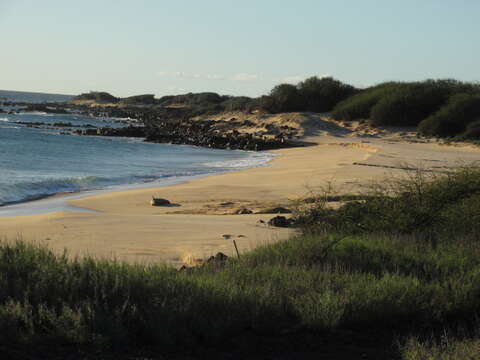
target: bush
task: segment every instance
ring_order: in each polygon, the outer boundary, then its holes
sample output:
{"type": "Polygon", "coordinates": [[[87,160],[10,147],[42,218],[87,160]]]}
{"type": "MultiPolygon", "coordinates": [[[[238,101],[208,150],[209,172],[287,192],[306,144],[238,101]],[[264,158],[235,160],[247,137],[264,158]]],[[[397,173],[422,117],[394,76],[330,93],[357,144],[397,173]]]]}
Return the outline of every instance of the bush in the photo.
{"type": "Polygon", "coordinates": [[[238,96],[240,97],[233,97],[223,101],[221,105],[223,106],[226,111],[249,111],[252,107],[252,99],[248,97],[242,96],[238,96]]]}
{"type": "Polygon", "coordinates": [[[342,101],[336,105],[332,113],[332,117],[337,120],[350,121],[364,119],[369,119],[372,107],[378,102],[387,94],[392,91],[392,89],[397,83],[384,83],[361,91],[357,94],[350,97],[342,101]]]}
{"type": "Polygon", "coordinates": [[[480,94],[480,87],[476,84],[464,83],[454,80],[428,80],[421,82],[413,82],[409,83],[393,82],[384,83],[364,90],[357,94],[339,103],[334,109],[332,116],[337,120],[351,121],[357,119],[371,119],[373,125],[386,125],[409,126],[416,125],[442,107],[452,95],[461,93],[480,94]]]}
{"type": "Polygon", "coordinates": [[[480,234],[480,208],[477,204],[480,197],[480,168],[471,167],[461,169],[445,175],[435,175],[423,173],[419,171],[411,175],[406,179],[387,182],[374,186],[369,194],[365,195],[365,200],[348,201],[337,210],[329,208],[324,201],[320,201],[316,204],[302,212],[298,210],[296,216],[298,223],[306,228],[321,229],[331,231],[356,232],[383,232],[406,233],[424,232],[429,234],[433,232],[444,235],[455,234],[475,235],[480,234]]]}
{"type": "Polygon", "coordinates": [[[207,104],[205,105],[199,105],[191,107],[189,111],[187,113],[186,118],[205,115],[214,115],[225,110],[223,106],[220,104],[207,104]]]}
{"type": "Polygon", "coordinates": [[[116,103],[120,100],[107,92],[95,92],[90,92],[81,94],[77,96],[72,100],[93,100],[97,102],[98,103],[116,103]]]}
{"type": "Polygon", "coordinates": [[[300,96],[304,105],[304,110],[315,112],[324,112],[331,111],[337,103],[356,93],[358,91],[353,86],[343,83],[331,77],[325,77],[320,79],[317,77],[310,77],[297,85],[300,96]]]}
{"type": "Polygon", "coordinates": [[[146,94],[144,95],[138,95],[125,98],[121,98],[121,102],[127,104],[145,104],[150,105],[155,103],[156,102],[153,94],[146,94]]]}
{"type": "Polygon", "coordinates": [[[279,112],[289,112],[300,111],[304,108],[304,104],[300,94],[296,86],[289,84],[281,84],[274,87],[271,91],[270,96],[271,100],[271,104],[267,105],[271,108],[266,107],[265,109],[270,111],[274,113],[279,112]]]}
{"type": "Polygon", "coordinates": [[[304,105],[304,109],[308,111],[321,112],[331,111],[335,105],[339,102],[356,93],[358,91],[353,86],[345,84],[331,77],[325,77],[320,79],[315,76],[313,76],[299,83],[297,86],[304,105]]]}
{"type": "Polygon", "coordinates": [[[281,112],[306,111],[321,112],[330,111],[340,101],[359,91],[352,86],[341,82],[331,77],[319,78],[314,76],[307,79],[296,86],[289,84],[282,84],[278,85],[272,89],[269,96],[263,96],[254,100],[257,108],[274,113],[281,112]]]}
{"type": "Polygon", "coordinates": [[[480,139],[480,120],[479,120],[468,124],[466,131],[461,134],[460,138],[463,139],[480,139]]]}
{"type": "Polygon", "coordinates": [[[371,110],[371,120],[373,125],[384,125],[413,126],[417,125],[424,119],[436,111],[445,104],[449,97],[460,90],[465,88],[464,84],[454,80],[429,80],[422,82],[398,84],[391,93],[382,98],[371,110]]]}
{"type": "Polygon", "coordinates": [[[176,104],[182,104],[188,106],[202,105],[204,106],[214,104],[219,104],[229,98],[228,96],[222,96],[216,93],[210,92],[204,92],[202,93],[190,93],[181,95],[169,96],[165,96],[159,99],[158,102],[160,105],[165,106],[176,104]]]}
{"type": "Polygon", "coordinates": [[[257,109],[262,111],[267,112],[273,113],[276,112],[274,100],[271,96],[267,95],[264,95],[259,97],[252,100],[252,109],[257,109]]]}
{"type": "MultiPolygon", "coordinates": [[[[418,127],[419,132],[424,135],[431,136],[438,136],[443,137],[450,136],[454,136],[459,134],[466,130],[468,124],[480,119],[480,94],[458,94],[451,97],[446,105],[436,112],[421,122],[418,127]]],[[[466,137],[475,137],[475,125],[472,125],[465,134],[466,137]]]]}

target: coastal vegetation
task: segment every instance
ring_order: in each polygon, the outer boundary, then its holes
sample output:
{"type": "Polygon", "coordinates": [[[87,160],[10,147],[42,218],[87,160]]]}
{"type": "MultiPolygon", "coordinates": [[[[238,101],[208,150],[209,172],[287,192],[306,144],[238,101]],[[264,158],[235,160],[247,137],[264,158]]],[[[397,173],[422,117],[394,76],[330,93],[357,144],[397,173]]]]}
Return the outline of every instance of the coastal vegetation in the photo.
{"type": "Polygon", "coordinates": [[[92,91],[88,93],[83,93],[77,96],[72,100],[75,101],[91,101],[102,104],[109,103],[118,103],[120,99],[106,92],[96,92],[92,91]]]}
{"type": "Polygon", "coordinates": [[[119,101],[122,102],[120,103],[132,105],[139,104],[152,105],[156,102],[154,94],[147,94],[143,95],[138,95],[125,98],[123,98],[119,101]]]}
{"type": "Polygon", "coordinates": [[[454,80],[427,80],[422,82],[387,82],[363,90],[357,94],[337,104],[332,112],[332,117],[337,120],[349,121],[356,120],[368,120],[373,126],[418,126],[418,130],[421,135],[443,137],[475,138],[479,135],[474,131],[467,131],[470,124],[478,120],[480,112],[480,103],[478,99],[480,95],[480,84],[466,83],[454,80]]]}
{"type": "Polygon", "coordinates": [[[212,92],[190,93],[178,95],[169,95],[156,99],[151,95],[140,95],[123,98],[119,98],[104,92],[92,92],[79,95],[72,100],[73,103],[85,101],[95,101],[99,103],[118,103],[128,105],[154,105],[160,107],[180,107],[192,109],[196,115],[219,113],[223,111],[262,111],[272,113],[299,111],[324,112],[331,111],[337,103],[359,92],[356,88],[330,77],[319,78],[315,76],[306,79],[296,85],[288,84],[280,84],[274,87],[269,94],[256,98],[252,98],[244,96],[233,96],[221,95],[212,92]]]}
{"type": "Polygon", "coordinates": [[[287,84],[281,84],[274,87],[271,91],[268,99],[263,99],[263,103],[260,104],[260,108],[274,113],[281,112],[301,111],[318,112],[330,112],[337,103],[357,93],[358,89],[350,85],[341,82],[331,77],[326,77],[320,78],[313,76],[295,85],[287,84]]]}
{"type": "MultiPolygon", "coordinates": [[[[420,136],[447,138],[451,140],[478,140],[480,136],[480,84],[464,82],[451,79],[429,80],[413,82],[386,82],[362,89],[341,82],[331,77],[320,78],[313,76],[295,85],[286,83],[275,86],[269,94],[254,98],[242,96],[228,96],[210,92],[165,96],[156,100],[153,95],[139,95],[121,99],[104,92],[92,92],[77,96],[72,102],[92,101],[102,104],[111,103],[126,106],[149,106],[162,120],[172,116],[178,119],[190,119],[197,116],[208,116],[230,111],[269,113],[298,112],[314,112],[329,113],[337,121],[366,121],[373,126],[402,126],[416,127],[420,136]]],[[[152,120],[151,111],[142,117],[152,120]]]]}
{"type": "Polygon", "coordinates": [[[262,358],[277,353],[285,357],[312,354],[328,354],[342,358],[398,358],[409,359],[452,358],[462,353],[478,359],[478,314],[480,310],[480,249],[478,241],[479,227],[480,168],[466,167],[444,175],[416,172],[401,179],[373,186],[369,192],[345,198],[344,205],[335,210],[327,206],[329,192],[296,203],[293,216],[302,233],[287,241],[261,247],[234,259],[180,272],[162,265],[130,265],[119,262],[84,258],[70,259],[67,254],[57,255],[43,247],[22,242],[2,243],[0,247],[0,351],[11,357],[30,351],[35,354],[76,351],[99,354],[114,353],[127,357],[185,353],[208,355],[228,354],[234,358],[262,358]],[[55,344],[54,350],[47,344],[55,344]]]}

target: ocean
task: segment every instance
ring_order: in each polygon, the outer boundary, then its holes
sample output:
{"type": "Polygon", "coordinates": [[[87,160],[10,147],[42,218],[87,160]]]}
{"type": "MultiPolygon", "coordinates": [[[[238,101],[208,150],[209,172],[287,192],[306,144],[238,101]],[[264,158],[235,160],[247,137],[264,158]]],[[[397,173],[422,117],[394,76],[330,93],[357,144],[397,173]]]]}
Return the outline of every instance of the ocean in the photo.
{"type": "Polygon", "coordinates": [[[56,94],[44,93],[32,92],[14,91],[4,90],[0,90],[0,102],[8,101],[28,103],[39,103],[60,102],[64,102],[68,101],[74,97],[73,95],[56,94]]]}
{"type": "MultiPolygon", "coordinates": [[[[62,128],[54,127],[48,124],[68,122],[78,126],[92,125],[116,127],[125,125],[114,118],[95,118],[75,115],[37,113],[14,114],[0,113],[0,206],[7,206],[15,203],[26,202],[61,193],[116,189],[146,186],[156,186],[172,182],[178,179],[184,181],[194,177],[204,176],[264,165],[272,158],[273,154],[265,153],[211,149],[183,145],[157,144],[145,143],[140,139],[90,136],[62,135],[62,128]],[[29,126],[25,123],[40,123],[47,125],[29,126]]],[[[36,92],[34,102],[42,102],[42,97],[36,92]]],[[[47,94],[44,101],[52,101],[52,94],[47,94]]],[[[23,100],[29,97],[22,93],[23,100]]]]}

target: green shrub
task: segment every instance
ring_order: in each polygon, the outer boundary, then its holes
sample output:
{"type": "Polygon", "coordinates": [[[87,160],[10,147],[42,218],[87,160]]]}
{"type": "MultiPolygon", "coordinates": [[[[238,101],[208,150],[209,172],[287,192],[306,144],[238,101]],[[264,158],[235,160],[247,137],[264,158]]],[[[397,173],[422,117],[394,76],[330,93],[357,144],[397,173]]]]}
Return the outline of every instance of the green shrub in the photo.
{"type": "Polygon", "coordinates": [[[463,139],[480,139],[480,120],[478,120],[472,122],[468,124],[466,130],[459,136],[463,139]]]}
{"type": "MultiPolygon", "coordinates": [[[[447,104],[438,111],[421,122],[418,127],[419,132],[424,135],[431,136],[437,136],[444,137],[453,136],[463,133],[467,128],[468,124],[480,119],[480,94],[456,94],[449,99],[447,104]]],[[[466,137],[475,137],[475,125],[473,125],[464,136],[466,137]]]]}
{"type": "Polygon", "coordinates": [[[106,92],[96,92],[92,91],[88,93],[83,93],[75,97],[73,100],[93,100],[97,102],[98,103],[117,103],[120,99],[106,92]]]}
{"type": "Polygon", "coordinates": [[[188,106],[193,106],[197,105],[206,106],[214,104],[219,104],[229,98],[228,96],[222,96],[216,93],[210,92],[203,92],[201,93],[189,93],[180,95],[168,96],[163,97],[158,100],[158,104],[165,106],[176,104],[182,104],[188,106]]]}
{"type": "Polygon", "coordinates": [[[364,119],[369,119],[372,107],[377,103],[387,94],[391,92],[393,87],[395,87],[397,83],[384,83],[361,91],[357,94],[350,97],[338,103],[333,110],[332,117],[337,120],[350,121],[364,119]]]}
{"type": "Polygon", "coordinates": [[[267,107],[266,110],[274,113],[281,112],[288,112],[301,111],[305,106],[302,98],[296,86],[289,84],[281,84],[276,86],[271,90],[270,95],[271,101],[270,108],[267,107]]]}
{"type": "Polygon", "coordinates": [[[304,106],[304,110],[315,112],[324,112],[331,111],[336,104],[359,91],[352,86],[341,82],[331,77],[317,78],[319,77],[310,77],[297,85],[298,90],[304,106]]]}
{"type": "Polygon", "coordinates": [[[144,94],[146,95],[141,95],[131,96],[126,98],[122,98],[121,101],[122,103],[132,105],[138,104],[141,105],[150,105],[155,104],[156,101],[153,94],[144,94]]]}
{"type": "Polygon", "coordinates": [[[442,106],[445,102],[454,85],[448,81],[434,81],[431,80],[419,83],[412,83],[400,84],[389,94],[383,97],[376,105],[372,107],[370,116],[372,124],[378,126],[385,125],[408,126],[414,126],[442,106]]]}
{"type": "Polygon", "coordinates": [[[243,96],[239,96],[237,97],[233,97],[223,101],[221,105],[223,106],[226,111],[248,111],[251,109],[252,105],[252,99],[248,97],[243,96]]]}
{"type": "Polygon", "coordinates": [[[442,107],[452,95],[461,93],[480,94],[480,88],[478,84],[464,83],[454,80],[430,80],[406,83],[398,82],[388,82],[363,90],[359,93],[337,104],[332,114],[335,119],[349,121],[357,119],[371,119],[372,124],[378,126],[385,125],[408,126],[416,125],[442,107]]]}
{"type": "Polygon", "coordinates": [[[296,214],[297,222],[306,228],[313,227],[333,231],[356,232],[376,232],[380,231],[406,233],[423,232],[429,233],[433,231],[439,234],[463,233],[463,235],[480,233],[479,209],[477,205],[480,194],[480,168],[470,167],[461,169],[449,174],[435,176],[420,172],[416,172],[406,179],[387,182],[377,185],[364,200],[347,202],[338,209],[332,209],[326,206],[325,202],[320,202],[304,211],[296,214]]]}

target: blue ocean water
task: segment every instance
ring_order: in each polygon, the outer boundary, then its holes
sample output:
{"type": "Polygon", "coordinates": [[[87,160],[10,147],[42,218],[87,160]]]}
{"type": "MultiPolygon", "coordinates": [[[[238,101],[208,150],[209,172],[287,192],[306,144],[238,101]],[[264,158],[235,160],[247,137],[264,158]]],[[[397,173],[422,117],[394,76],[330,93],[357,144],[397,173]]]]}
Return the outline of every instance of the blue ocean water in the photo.
{"type": "Polygon", "coordinates": [[[14,91],[4,90],[0,90],[0,102],[7,101],[21,102],[30,103],[35,103],[58,102],[64,102],[68,101],[73,98],[73,95],[54,94],[33,92],[14,91]]]}
{"type": "Polygon", "coordinates": [[[30,127],[17,122],[69,122],[75,125],[124,126],[115,119],[85,117],[72,114],[66,115],[36,113],[11,115],[0,113],[0,205],[27,201],[59,193],[108,188],[117,185],[147,184],[157,185],[168,179],[191,177],[218,173],[233,170],[258,166],[264,164],[271,159],[272,154],[209,149],[183,145],[155,144],[145,143],[140,139],[66,135],[60,135],[61,129],[49,126],[30,127]]]}

